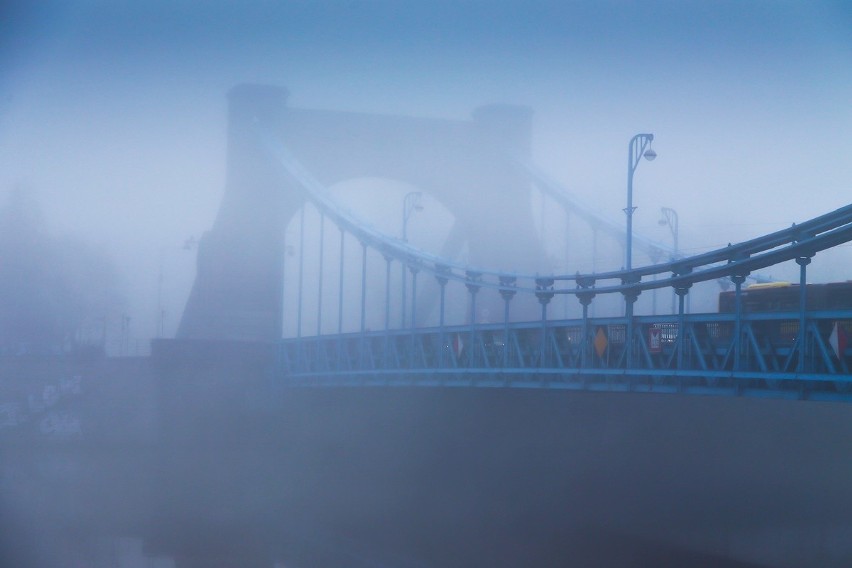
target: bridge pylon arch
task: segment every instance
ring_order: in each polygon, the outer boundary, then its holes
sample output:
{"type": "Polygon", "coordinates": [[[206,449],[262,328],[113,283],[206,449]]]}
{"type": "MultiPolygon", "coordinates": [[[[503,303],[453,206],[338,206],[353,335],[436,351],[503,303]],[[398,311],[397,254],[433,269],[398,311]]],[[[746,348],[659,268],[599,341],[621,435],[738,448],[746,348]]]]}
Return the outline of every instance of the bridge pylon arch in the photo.
{"type": "Polygon", "coordinates": [[[507,105],[482,106],[473,112],[471,120],[449,120],[295,108],[288,106],[288,90],[268,85],[239,85],[230,90],[226,186],[220,209],[211,229],[202,238],[198,250],[197,275],[177,333],[178,338],[256,341],[275,341],[281,338],[284,241],[284,220],[292,217],[307,200],[304,189],[282,177],[263,148],[257,125],[275,132],[285,146],[326,187],[352,178],[379,177],[404,181],[437,197],[466,230],[470,264],[524,272],[540,271],[545,256],[534,227],[529,174],[518,164],[529,158],[531,147],[532,110],[527,107],[507,105]]]}

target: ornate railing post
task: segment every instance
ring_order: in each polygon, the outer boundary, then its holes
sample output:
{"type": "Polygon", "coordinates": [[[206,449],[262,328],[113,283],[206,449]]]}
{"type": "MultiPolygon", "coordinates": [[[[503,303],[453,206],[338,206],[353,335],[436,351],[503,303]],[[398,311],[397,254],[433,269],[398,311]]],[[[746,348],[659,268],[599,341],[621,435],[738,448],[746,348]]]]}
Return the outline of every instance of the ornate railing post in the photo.
{"type": "Polygon", "coordinates": [[[541,306],[541,332],[540,367],[546,367],[548,356],[547,327],[547,306],[555,294],[553,290],[554,278],[535,278],[536,290],[535,294],[541,306]]]}
{"type": "Polygon", "coordinates": [[[748,274],[735,274],[730,277],[735,286],[735,315],[733,335],[734,346],[734,359],[732,367],[734,371],[738,371],[740,366],[741,353],[742,319],[742,286],[748,274]]]}
{"type": "Polygon", "coordinates": [[[439,325],[439,357],[438,364],[439,368],[444,368],[444,359],[446,347],[445,326],[445,305],[446,287],[451,271],[449,267],[445,265],[436,265],[435,277],[440,287],[439,325]]]}
{"type": "Polygon", "coordinates": [[[503,345],[503,351],[502,364],[504,369],[508,367],[508,359],[510,338],[509,323],[510,302],[517,292],[516,285],[517,278],[513,276],[499,276],[500,286],[500,294],[504,302],[504,322],[503,345]]]}
{"type": "MultiPolygon", "coordinates": [[[[733,371],[738,371],[741,365],[742,351],[742,316],[743,312],[742,299],[742,285],[749,274],[749,271],[739,270],[735,269],[730,277],[735,286],[735,314],[734,337],[734,359],[732,367],[733,371]]],[[[748,254],[733,254],[728,261],[729,264],[734,264],[748,260],[748,254]]],[[[728,247],[732,247],[729,242],[728,247]]]]}
{"type": "Polygon", "coordinates": [[[677,369],[682,371],[684,362],[683,360],[685,345],[686,334],[685,313],[685,300],[691,286],[691,284],[675,286],[674,290],[678,298],[678,324],[677,347],[677,369]]]}
{"type": "Polygon", "coordinates": [[[409,269],[412,275],[412,287],[411,310],[410,352],[409,364],[412,365],[415,359],[416,347],[416,339],[415,335],[416,321],[417,282],[417,276],[420,270],[420,268],[416,261],[414,261],[409,264],[409,269]]]}
{"type": "Polygon", "coordinates": [[[799,350],[797,370],[801,374],[805,369],[806,345],[806,330],[807,288],[806,267],[811,261],[811,256],[803,256],[796,258],[796,262],[800,267],[800,281],[799,290],[800,294],[799,303],[799,327],[798,334],[799,350]]]}
{"type": "Polygon", "coordinates": [[[625,331],[625,343],[624,348],[626,351],[625,358],[627,370],[632,368],[633,360],[633,325],[634,305],[638,298],[640,290],[632,285],[639,283],[640,279],[631,272],[622,278],[622,285],[629,287],[622,291],[625,302],[625,316],[626,320],[625,331]]]}
{"type": "MultiPolygon", "coordinates": [[[[683,359],[685,344],[686,333],[685,314],[685,300],[689,291],[692,286],[692,282],[681,282],[673,284],[674,291],[678,298],[678,322],[677,343],[676,347],[677,351],[676,367],[679,371],[683,369],[683,359]]],[[[686,276],[692,273],[692,268],[688,266],[676,265],[673,270],[673,277],[686,276]]]]}
{"type": "Polygon", "coordinates": [[[578,272],[576,279],[576,284],[582,290],[576,294],[582,306],[582,316],[583,326],[580,357],[580,367],[586,369],[590,343],[589,323],[588,316],[589,306],[595,296],[595,292],[591,290],[596,280],[590,277],[580,277],[578,272]]]}
{"type": "Polygon", "coordinates": [[[468,359],[469,367],[473,368],[476,364],[476,334],[475,330],[476,316],[476,295],[481,287],[481,272],[467,270],[465,285],[470,294],[471,299],[470,324],[470,339],[469,343],[470,349],[469,351],[470,355],[468,359]]]}

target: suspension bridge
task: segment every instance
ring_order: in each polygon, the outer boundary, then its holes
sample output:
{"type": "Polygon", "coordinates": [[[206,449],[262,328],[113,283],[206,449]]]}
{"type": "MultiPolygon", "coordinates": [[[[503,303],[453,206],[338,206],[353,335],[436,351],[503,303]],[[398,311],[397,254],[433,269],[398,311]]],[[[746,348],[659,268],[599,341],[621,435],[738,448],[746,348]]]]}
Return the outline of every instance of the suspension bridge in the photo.
{"type": "Polygon", "coordinates": [[[241,101],[232,112],[233,175],[217,225],[203,238],[196,283],[178,337],[189,339],[277,339],[282,335],[282,316],[296,321],[294,336],[281,340],[275,374],[281,385],[326,386],[413,385],[689,393],[852,401],[845,336],[852,326],[852,303],[848,292],[840,294],[829,306],[808,299],[807,265],[820,253],[852,240],[852,204],[790,228],[691,257],[674,257],[670,248],[638,235],[631,246],[650,259],[669,258],[643,267],[596,273],[552,274],[500,270],[483,262],[506,264],[507,257],[534,266],[543,257],[542,245],[536,241],[528,203],[532,187],[553,198],[566,212],[587,223],[597,240],[597,233],[624,242],[624,228],[596,214],[529,162],[529,112],[515,107],[484,107],[465,126],[387,118],[370,121],[365,115],[286,110],[285,93],[273,89],[232,94],[241,101]],[[475,225],[466,230],[474,265],[416,248],[405,241],[384,233],[338,203],[327,184],[357,175],[385,176],[413,183],[446,201],[458,223],[475,225]],[[789,289],[798,305],[756,308],[743,297],[757,292],[744,286],[747,278],[785,262],[797,262],[801,279],[789,289]],[[684,313],[690,292],[697,283],[725,281],[734,287],[731,309],[703,314],[684,313]],[[678,299],[676,314],[635,315],[635,304],[642,294],[671,289],[678,299]],[[285,283],[281,226],[288,215],[298,218],[298,268],[285,283]],[[560,319],[548,310],[555,298],[566,296],[582,308],[582,318],[560,319]],[[310,204],[319,214],[319,242],[305,245],[305,208],[310,204]],[[622,307],[620,315],[589,317],[590,307],[605,298],[616,298],[622,307]],[[495,200],[475,201],[458,197],[465,183],[494,192],[495,200]],[[283,288],[295,292],[295,309],[281,315],[283,288]],[[245,257],[264,249],[267,258],[248,265],[245,257]],[[306,303],[315,315],[315,334],[304,333],[309,326],[306,303]],[[325,234],[336,230],[339,242],[329,246],[325,234]],[[436,154],[411,163],[406,154],[436,154]],[[482,304],[488,313],[502,313],[502,318],[482,318],[482,304]],[[403,272],[402,293],[394,276],[403,272]],[[229,279],[239,278],[248,285],[234,285],[229,279]],[[424,301],[424,292],[438,300],[424,301]]]}
{"type": "Polygon", "coordinates": [[[56,385],[20,380],[3,388],[29,397],[4,408],[2,493],[4,508],[20,516],[5,522],[0,551],[11,546],[14,565],[53,563],[81,547],[81,511],[94,535],[136,535],[150,558],[169,557],[163,566],[448,566],[563,566],[569,558],[579,566],[771,566],[848,565],[850,532],[849,451],[850,351],[844,340],[852,320],[852,297],[845,283],[816,285],[807,280],[811,261],[852,239],[852,205],[773,233],[694,256],[677,256],[672,248],[638,234],[633,239],[637,268],[544,272],[548,254],[535,227],[530,192],[545,194],[588,231],[583,241],[624,252],[622,223],[602,217],[531,163],[531,114],[525,107],[483,106],[466,122],[291,108],[284,89],[244,84],[230,92],[227,180],[221,210],[198,246],[197,275],[175,339],[156,340],[150,359],[85,363],[2,361],[5,376],[63,376],[56,385]],[[398,180],[431,195],[455,220],[438,253],[423,250],[355,214],[340,201],[334,185],[358,178],[398,180]],[[693,313],[687,301],[699,286],[709,286],[719,301],[717,311],[693,313]],[[798,283],[767,283],[763,271],[789,261],[798,265],[798,283]],[[671,291],[678,301],[672,313],[659,314],[641,302],[659,291],[671,291]],[[58,557],[38,556],[24,545],[35,542],[62,543],[58,557]]]}

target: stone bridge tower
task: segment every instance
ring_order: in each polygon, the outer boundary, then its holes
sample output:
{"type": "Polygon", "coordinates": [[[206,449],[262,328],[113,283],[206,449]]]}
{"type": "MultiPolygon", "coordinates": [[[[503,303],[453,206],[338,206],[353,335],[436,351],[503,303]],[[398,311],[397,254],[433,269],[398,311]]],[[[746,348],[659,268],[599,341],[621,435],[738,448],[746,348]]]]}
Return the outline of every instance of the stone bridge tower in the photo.
{"type": "Polygon", "coordinates": [[[290,182],[266,152],[257,133],[258,124],[277,133],[284,145],[326,187],[345,180],[366,177],[379,177],[408,183],[438,199],[454,216],[467,235],[470,264],[489,268],[535,272],[544,256],[532,221],[530,183],[516,159],[530,157],[532,112],[530,108],[496,104],[476,109],[470,121],[446,120],[289,108],[287,90],[279,87],[241,84],[230,91],[226,185],[223,201],[213,226],[202,238],[198,248],[197,275],[178,332],[178,338],[253,341],[274,341],[280,338],[282,326],[283,242],[285,223],[307,200],[304,191],[290,182]]]}

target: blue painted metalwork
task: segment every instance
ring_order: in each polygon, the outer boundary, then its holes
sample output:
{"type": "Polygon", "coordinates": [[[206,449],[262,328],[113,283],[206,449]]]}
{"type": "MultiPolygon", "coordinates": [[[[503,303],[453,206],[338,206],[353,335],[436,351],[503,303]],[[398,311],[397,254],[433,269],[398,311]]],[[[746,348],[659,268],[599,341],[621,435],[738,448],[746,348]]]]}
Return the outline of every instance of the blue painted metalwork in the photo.
{"type": "Polygon", "coordinates": [[[458,386],[567,389],[596,391],[719,394],[823,400],[852,401],[851,348],[838,359],[827,342],[834,322],[852,328],[852,310],[808,313],[804,333],[800,335],[798,312],[743,314],[741,337],[735,335],[736,314],[716,314],[665,316],[635,316],[632,336],[627,334],[627,317],[458,326],[282,340],[279,379],[292,386],[458,386]],[[661,348],[655,352],[649,345],[650,330],[660,330],[661,348]],[[345,355],[363,347],[366,351],[354,359],[345,355]],[[637,355],[629,366],[626,353],[633,350],[637,355]],[[345,346],[332,357],[338,344],[345,346]],[[741,362],[733,355],[739,349],[741,362]]]}
{"type": "MultiPolygon", "coordinates": [[[[678,259],[672,262],[645,266],[628,271],[624,270],[586,275],[553,275],[557,282],[574,283],[578,277],[592,277],[595,282],[608,281],[620,281],[624,283],[596,287],[599,293],[621,292],[631,290],[640,292],[658,288],[673,287],[726,277],[734,273],[749,274],[754,271],[803,256],[812,256],[818,252],[852,240],[852,204],[799,225],[761,237],[691,257],[678,259]],[[672,277],[642,282],[644,276],[672,273],[672,277]]],[[[499,289],[499,276],[512,276],[527,282],[527,286],[518,286],[519,291],[534,293],[534,283],[536,276],[502,272],[460,264],[417,249],[406,243],[379,232],[336,204],[331,198],[327,190],[288,153],[273,137],[267,140],[270,152],[282,167],[282,173],[298,183],[306,190],[306,195],[319,209],[344,231],[352,234],[371,248],[382,251],[402,262],[418,261],[422,269],[434,273],[438,265],[451,268],[449,279],[464,282],[464,272],[472,270],[489,279],[481,282],[481,287],[499,289]]],[[[555,290],[557,294],[576,294],[579,290],[575,287],[555,290]]]]}
{"type": "Polygon", "coordinates": [[[300,210],[299,233],[299,254],[298,277],[298,292],[297,315],[297,336],[301,337],[302,333],[302,317],[303,295],[304,273],[304,247],[305,209],[303,206],[300,210]]]}
{"type": "Polygon", "coordinates": [[[338,335],[283,340],[278,377],[291,385],[387,385],[508,387],[793,397],[852,401],[850,350],[835,356],[827,340],[833,326],[840,325],[852,332],[852,310],[807,311],[806,265],[821,251],[852,241],[852,204],[782,231],[691,257],[675,258],[670,262],[605,273],[543,276],[502,272],[451,262],[381,233],[337,205],[322,185],[273,138],[267,138],[268,148],[282,168],[281,173],[300,185],[315,206],[341,229],[339,318],[338,335]],[[790,260],[800,263],[799,311],[790,312],[750,313],[743,310],[742,284],[752,272],[790,260]],[[361,333],[342,334],[344,237],[350,232],[362,245],[361,333]],[[730,277],[736,287],[734,313],[686,314],[685,302],[694,283],[730,277]],[[387,260],[385,330],[369,331],[365,326],[368,248],[377,251],[387,260]],[[391,263],[395,260],[412,271],[412,315],[408,329],[389,329],[391,263]],[[432,273],[440,286],[439,327],[418,328],[415,310],[417,273],[432,273]],[[642,292],[671,287],[679,299],[677,314],[664,316],[635,316],[632,306],[642,292]],[[446,286],[465,286],[470,314],[463,326],[445,325],[446,286]],[[556,295],[576,295],[583,309],[582,320],[549,320],[547,306],[556,295]],[[541,321],[519,323],[510,321],[510,304],[519,294],[535,298],[541,306],[541,321]],[[477,297],[496,292],[504,301],[503,323],[477,323],[477,297]],[[624,317],[593,318],[588,315],[594,299],[603,294],[621,294],[625,303],[624,317]],[[658,341],[651,346],[651,333],[658,341]]]}
{"type": "Polygon", "coordinates": [[[363,333],[366,329],[366,302],[367,280],[367,244],[362,242],[362,259],[361,282],[361,292],[360,315],[360,331],[363,333]]]}
{"type": "Polygon", "coordinates": [[[322,335],[322,318],[323,296],[323,284],[324,280],[323,276],[324,260],[324,227],[325,215],[320,215],[320,227],[319,231],[320,235],[318,265],[319,265],[318,284],[317,326],[317,335],[322,335]]]}
{"type": "Polygon", "coordinates": [[[799,353],[798,358],[799,365],[798,369],[800,372],[804,370],[804,363],[806,354],[805,349],[806,324],[807,288],[806,269],[807,265],[812,261],[809,255],[804,257],[798,257],[796,260],[800,267],[800,294],[799,303],[801,307],[799,314],[799,353]]]}
{"type": "Polygon", "coordinates": [[[345,243],[345,228],[340,226],[340,233],[339,276],[338,316],[338,334],[342,333],[343,323],[344,291],[344,275],[345,243]]]}
{"type": "Polygon", "coordinates": [[[632,224],[632,220],[636,207],[633,206],[633,178],[637,167],[643,156],[650,161],[656,158],[656,153],[649,147],[654,139],[654,134],[645,133],[636,135],[630,139],[628,151],[627,205],[624,210],[627,218],[626,233],[626,244],[625,248],[626,260],[625,268],[629,271],[632,269],[632,239],[633,235],[632,224]]]}

